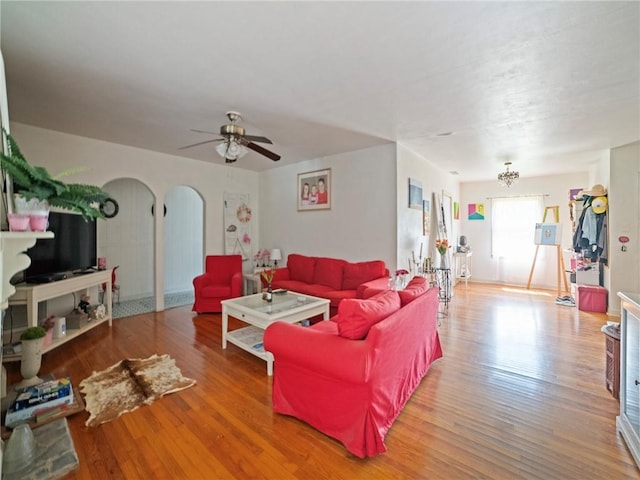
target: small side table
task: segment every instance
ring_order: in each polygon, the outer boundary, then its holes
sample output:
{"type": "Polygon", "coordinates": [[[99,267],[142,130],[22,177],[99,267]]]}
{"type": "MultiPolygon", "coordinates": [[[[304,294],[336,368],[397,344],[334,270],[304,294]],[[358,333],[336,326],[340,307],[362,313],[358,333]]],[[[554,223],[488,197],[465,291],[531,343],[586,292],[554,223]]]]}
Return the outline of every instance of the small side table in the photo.
{"type": "Polygon", "coordinates": [[[252,273],[245,273],[243,275],[244,291],[244,295],[250,295],[255,293],[259,293],[261,289],[260,284],[261,283],[260,278],[260,274],[258,273],[250,274],[252,273]]]}
{"type": "Polygon", "coordinates": [[[620,331],[611,325],[603,326],[601,330],[605,335],[606,365],[606,374],[605,383],[606,387],[612,394],[614,398],[619,399],[620,379],[620,331]]]}
{"type": "Polygon", "coordinates": [[[436,284],[439,288],[439,293],[438,295],[440,304],[442,308],[438,313],[443,316],[448,315],[448,306],[451,299],[451,291],[452,285],[451,270],[448,268],[436,268],[434,269],[436,284]]]}

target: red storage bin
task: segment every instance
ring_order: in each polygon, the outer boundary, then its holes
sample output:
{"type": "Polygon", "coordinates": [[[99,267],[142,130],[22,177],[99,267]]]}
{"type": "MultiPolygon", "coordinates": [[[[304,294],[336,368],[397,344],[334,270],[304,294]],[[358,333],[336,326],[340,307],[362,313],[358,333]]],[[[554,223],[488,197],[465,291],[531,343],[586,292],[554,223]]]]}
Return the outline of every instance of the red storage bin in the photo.
{"type": "Polygon", "coordinates": [[[607,307],[607,300],[608,292],[606,288],[600,286],[584,285],[578,285],[576,302],[578,309],[582,311],[593,312],[606,313],[607,307]]]}

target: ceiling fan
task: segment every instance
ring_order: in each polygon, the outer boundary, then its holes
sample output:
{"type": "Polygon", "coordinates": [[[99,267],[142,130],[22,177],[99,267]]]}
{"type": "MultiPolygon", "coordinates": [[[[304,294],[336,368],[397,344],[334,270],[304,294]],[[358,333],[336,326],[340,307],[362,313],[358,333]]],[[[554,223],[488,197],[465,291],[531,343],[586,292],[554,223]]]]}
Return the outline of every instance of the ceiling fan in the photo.
{"type": "MultiPolygon", "coordinates": [[[[222,142],[216,146],[216,151],[225,159],[226,163],[232,163],[246,154],[248,149],[252,150],[269,158],[274,161],[280,160],[281,156],[253,142],[267,143],[272,144],[271,140],[265,137],[245,134],[245,129],[236,123],[242,119],[240,112],[230,111],[225,114],[231,123],[220,127],[219,135],[223,138],[212,139],[178,148],[181,150],[213,142],[222,142]]],[[[205,133],[214,134],[216,133],[199,130],[191,130],[198,133],[205,133]]]]}

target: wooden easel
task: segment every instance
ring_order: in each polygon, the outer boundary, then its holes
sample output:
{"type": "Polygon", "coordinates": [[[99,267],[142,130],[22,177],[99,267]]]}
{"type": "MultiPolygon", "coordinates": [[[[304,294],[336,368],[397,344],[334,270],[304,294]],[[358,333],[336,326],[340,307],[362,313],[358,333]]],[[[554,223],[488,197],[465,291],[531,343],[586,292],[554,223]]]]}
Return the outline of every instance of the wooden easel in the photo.
{"type": "MultiPolygon", "coordinates": [[[[560,245],[555,245],[557,254],[557,292],[559,297],[561,293],[561,276],[564,281],[565,290],[568,294],[569,289],[565,271],[564,261],[560,245]]],[[[559,223],[559,206],[546,206],[544,212],[542,221],[544,224],[549,210],[553,211],[555,223],[559,223]]],[[[536,247],[535,253],[527,285],[527,289],[530,289],[530,287],[534,271],[537,257],[540,245],[538,244],[536,247]]]]}

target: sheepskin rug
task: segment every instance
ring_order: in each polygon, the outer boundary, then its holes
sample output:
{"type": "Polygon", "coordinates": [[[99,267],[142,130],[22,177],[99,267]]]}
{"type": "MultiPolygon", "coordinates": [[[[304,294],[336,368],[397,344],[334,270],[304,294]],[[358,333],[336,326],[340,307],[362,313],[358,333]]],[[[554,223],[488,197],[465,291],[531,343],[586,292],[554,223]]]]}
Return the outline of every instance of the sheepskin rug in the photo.
{"type": "Polygon", "coordinates": [[[197,381],[182,376],[180,369],[176,365],[175,360],[166,355],[154,355],[145,359],[125,359],[101,372],[94,372],[87,378],[80,382],[80,392],[85,395],[86,410],[91,414],[85,425],[90,426],[96,426],[114,419],[125,413],[130,412],[144,405],[148,405],[164,395],[182,390],[194,385],[197,381]]]}

